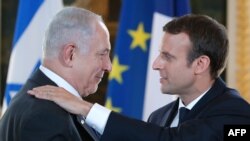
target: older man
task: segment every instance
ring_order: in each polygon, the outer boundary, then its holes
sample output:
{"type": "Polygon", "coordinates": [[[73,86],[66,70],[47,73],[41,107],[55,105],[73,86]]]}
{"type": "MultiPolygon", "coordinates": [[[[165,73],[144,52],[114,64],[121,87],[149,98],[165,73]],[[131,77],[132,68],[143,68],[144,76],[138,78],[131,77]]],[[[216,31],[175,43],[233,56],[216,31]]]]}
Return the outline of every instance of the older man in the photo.
{"type": "Polygon", "coordinates": [[[109,57],[110,49],[109,33],[100,16],[99,16],[85,9],[70,7],[62,10],[54,17],[47,30],[43,47],[43,53],[42,64],[38,70],[31,76],[23,87],[13,99],[10,105],[0,122],[0,140],[3,141],[72,141],[78,141],[99,140],[93,129],[84,124],[81,116],[73,115],[64,110],[54,103],[48,101],[37,99],[27,94],[27,91],[35,87],[46,85],[60,86],[79,98],[88,96],[90,94],[96,92],[99,82],[102,80],[104,73],[111,70],[111,62],[109,57]]]}

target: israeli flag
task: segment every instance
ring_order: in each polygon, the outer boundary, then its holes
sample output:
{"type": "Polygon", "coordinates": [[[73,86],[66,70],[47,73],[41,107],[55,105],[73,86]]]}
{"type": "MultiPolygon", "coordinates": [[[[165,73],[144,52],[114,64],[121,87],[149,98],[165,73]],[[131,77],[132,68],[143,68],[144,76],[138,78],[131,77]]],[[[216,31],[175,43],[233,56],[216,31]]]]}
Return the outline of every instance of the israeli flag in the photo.
{"type": "Polygon", "coordinates": [[[12,51],[10,59],[8,72],[5,93],[4,101],[3,102],[2,115],[6,110],[11,100],[20,89],[25,82],[35,69],[40,65],[40,61],[42,53],[42,47],[44,35],[46,28],[54,15],[58,12],[63,8],[63,4],[61,0],[19,0],[18,14],[17,17],[13,45],[12,51]]]}

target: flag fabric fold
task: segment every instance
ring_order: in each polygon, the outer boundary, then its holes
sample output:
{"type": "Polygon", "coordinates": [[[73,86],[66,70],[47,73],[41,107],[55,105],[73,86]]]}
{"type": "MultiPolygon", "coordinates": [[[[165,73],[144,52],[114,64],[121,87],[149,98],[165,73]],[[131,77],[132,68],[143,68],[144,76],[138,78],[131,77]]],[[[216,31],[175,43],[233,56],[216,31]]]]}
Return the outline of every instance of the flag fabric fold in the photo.
{"type": "Polygon", "coordinates": [[[133,118],[142,119],[147,119],[149,113],[173,100],[173,98],[169,96],[163,96],[160,91],[159,75],[157,71],[152,71],[152,61],[156,58],[163,33],[162,27],[175,16],[180,16],[190,12],[189,0],[124,0],[123,3],[120,18],[120,22],[112,62],[113,68],[109,76],[109,82],[105,106],[112,110],[133,118]],[[151,99],[157,99],[160,95],[161,97],[160,101],[151,101],[151,99]]]}
{"type": "Polygon", "coordinates": [[[45,30],[52,18],[57,12],[63,8],[63,4],[61,0],[19,0],[19,4],[17,17],[12,50],[10,58],[8,73],[6,83],[5,94],[3,103],[2,114],[3,114],[8,106],[11,100],[20,89],[27,79],[35,69],[39,66],[42,53],[42,47],[44,36],[45,30]]]}

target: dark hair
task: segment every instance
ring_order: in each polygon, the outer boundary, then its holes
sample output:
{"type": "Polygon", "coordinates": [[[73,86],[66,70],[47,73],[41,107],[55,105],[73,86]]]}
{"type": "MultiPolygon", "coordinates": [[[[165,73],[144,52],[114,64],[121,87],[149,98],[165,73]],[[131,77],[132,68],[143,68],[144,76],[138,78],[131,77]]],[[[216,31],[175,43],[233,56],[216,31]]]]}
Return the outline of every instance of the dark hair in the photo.
{"type": "Polygon", "coordinates": [[[207,16],[203,15],[195,15],[189,14],[191,15],[187,15],[174,19],[168,23],[163,27],[163,30],[171,34],[178,34],[182,32],[186,33],[189,37],[192,44],[192,48],[189,52],[187,57],[188,63],[189,66],[194,60],[202,55],[207,55],[210,59],[210,73],[212,77],[213,78],[214,78],[218,77],[224,68],[227,57],[228,51],[228,38],[226,28],[215,20],[207,16]]]}

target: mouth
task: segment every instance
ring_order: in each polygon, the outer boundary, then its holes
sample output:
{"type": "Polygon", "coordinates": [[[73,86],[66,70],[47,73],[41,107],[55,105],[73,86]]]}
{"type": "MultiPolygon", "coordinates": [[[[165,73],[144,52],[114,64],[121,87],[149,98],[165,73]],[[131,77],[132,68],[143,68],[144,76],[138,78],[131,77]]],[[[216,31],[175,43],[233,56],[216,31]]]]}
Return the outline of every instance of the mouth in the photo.
{"type": "Polygon", "coordinates": [[[96,76],[96,78],[102,80],[103,77],[101,76],[96,76]]]}
{"type": "Polygon", "coordinates": [[[98,81],[99,83],[103,78],[103,76],[96,76],[96,78],[98,81]]]}
{"type": "Polygon", "coordinates": [[[162,83],[167,80],[167,78],[161,77],[160,79],[160,83],[162,83]]]}
{"type": "Polygon", "coordinates": [[[99,76],[95,76],[98,78],[102,79],[104,77],[101,75],[99,76]]]}
{"type": "Polygon", "coordinates": [[[98,72],[100,73],[96,74],[95,78],[100,82],[103,78],[104,76],[104,72],[98,72]]]}

